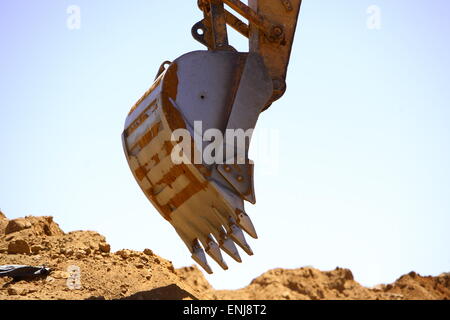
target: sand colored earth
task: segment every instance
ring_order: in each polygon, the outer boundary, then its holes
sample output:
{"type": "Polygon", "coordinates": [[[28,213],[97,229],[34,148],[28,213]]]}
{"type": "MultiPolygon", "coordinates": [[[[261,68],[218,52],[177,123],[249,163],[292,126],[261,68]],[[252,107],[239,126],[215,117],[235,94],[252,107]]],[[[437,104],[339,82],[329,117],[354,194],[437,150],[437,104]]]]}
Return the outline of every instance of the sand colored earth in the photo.
{"type": "Polygon", "coordinates": [[[287,269],[273,269],[254,279],[247,287],[237,290],[216,290],[211,286],[197,267],[174,268],[171,262],[157,255],[149,249],[139,252],[126,249],[111,253],[110,246],[102,235],[92,231],[63,232],[52,217],[28,217],[10,220],[0,211],[0,265],[28,265],[39,266],[44,265],[52,270],[50,274],[37,279],[14,281],[10,278],[0,278],[0,299],[141,299],[171,300],[208,299],[257,299],[261,300],[272,299],[282,300],[315,299],[383,299],[389,300],[418,299],[450,299],[450,273],[445,273],[438,276],[422,276],[412,272],[399,278],[395,283],[368,288],[362,286],[354,279],[351,270],[338,268],[332,271],[320,271],[313,268],[287,269]]]}

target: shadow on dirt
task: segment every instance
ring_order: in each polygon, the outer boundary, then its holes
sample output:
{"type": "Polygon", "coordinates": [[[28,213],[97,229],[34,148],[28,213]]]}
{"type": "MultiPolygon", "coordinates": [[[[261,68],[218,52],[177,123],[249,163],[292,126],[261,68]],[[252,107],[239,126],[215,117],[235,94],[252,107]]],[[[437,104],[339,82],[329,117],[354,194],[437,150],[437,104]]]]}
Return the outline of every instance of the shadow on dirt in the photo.
{"type": "Polygon", "coordinates": [[[138,292],[128,297],[124,298],[120,300],[180,300],[187,299],[198,300],[198,298],[194,296],[190,293],[182,289],[175,284],[173,284],[163,287],[157,288],[147,291],[138,292]]]}

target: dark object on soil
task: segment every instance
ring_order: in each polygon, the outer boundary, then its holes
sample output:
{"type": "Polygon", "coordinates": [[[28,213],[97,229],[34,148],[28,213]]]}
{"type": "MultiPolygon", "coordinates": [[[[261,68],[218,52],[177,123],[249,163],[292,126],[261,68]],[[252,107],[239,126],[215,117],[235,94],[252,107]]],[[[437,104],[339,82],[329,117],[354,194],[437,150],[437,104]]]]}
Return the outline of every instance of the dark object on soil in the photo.
{"type": "Polygon", "coordinates": [[[15,280],[30,280],[48,275],[51,270],[43,266],[39,266],[35,267],[36,266],[18,265],[0,265],[0,277],[9,277],[15,280]]]}

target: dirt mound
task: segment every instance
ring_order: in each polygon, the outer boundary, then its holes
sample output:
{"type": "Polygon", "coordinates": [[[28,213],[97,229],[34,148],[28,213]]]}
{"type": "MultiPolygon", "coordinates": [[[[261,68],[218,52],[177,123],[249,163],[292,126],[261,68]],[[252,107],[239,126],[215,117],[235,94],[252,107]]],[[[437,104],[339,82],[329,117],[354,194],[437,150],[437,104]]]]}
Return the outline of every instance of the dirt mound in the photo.
{"type": "Polygon", "coordinates": [[[370,290],[359,285],[353,278],[351,270],[338,268],[334,271],[324,272],[308,267],[294,270],[274,269],[253,280],[249,286],[243,289],[235,291],[222,291],[218,292],[218,296],[222,298],[237,299],[240,297],[244,299],[272,299],[295,300],[342,299],[371,299],[370,290]]]}
{"type": "Polygon", "coordinates": [[[49,276],[31,281],[21,281],[15,282],[8,278],[0,278],[0,299],[209,299],[208,295],[197,291],[184,283],[177,274],[171,262],[158,256],[148,249],[143,252],[138,252],[130,250],[121,250],[114,253],[110,253],[110,246],[102,235],[92,231],[79,231],[64,233],[51,217],[27,217],[3,222],[0,232],[0,265],[21,265],[44,266],[51,268],[52,272],[49,276]]]}
{"type": "Polygon", "coordinates": [[[52,269],[50,275],[31,281],[14,281],[10,278],[0,278],[0,299],[192,299],[281,299],[285,300],[306,299],[450,299],[450,274],[443,274],[437,277],[423,277],[413,272],[398,279],[394,284],[378,286],[370,289],[362,286],[355,281],[350,270],[339,268],[332,271],[324,272],[309,267],[291,270],[279,269],[270,270],[252,281],[247,287],[237,290],[214,290],[197,267],[188,267],[175,270],[171,262],[160,257],[149,249],[139,252],[125,249],[112,253],[109,245],[103,236],[93,231],[79,231],[64,233],[54,221],[52,217],[31,217],[9,220],[0,211],[0,265],[22,265],[45,266],[52,269]]]}
{"type": "Polygon", "coordinates": [[[441,300],[445,299],[446,300],[450,299],[450,273],[444,273],[436,277],[428,276],[421,276],[414,272],[410,272],[410,273],[401,277],[393,284],[379,286],[379,289],[385,292],[396,295],[401,296],[402,299],[441,300]]]}
{"type": "Polygon", "coordinates": [[[384,285],[379,285],[373,288],[364,287],[354,280],[352,273],[349,269],[336,268],[336,270],[324,272],[308,267],[293,270],[277,269],[268,272],[253,280],[250,285],[240,290],[228,291],[216,291],[216,297],[220,299],[281,300],[353,300],[389,300],[444,299],[450,299],[450,277],[447,273],[437,277],[423,277],[413,272],[398,279],[394,284],[384,285]]]}

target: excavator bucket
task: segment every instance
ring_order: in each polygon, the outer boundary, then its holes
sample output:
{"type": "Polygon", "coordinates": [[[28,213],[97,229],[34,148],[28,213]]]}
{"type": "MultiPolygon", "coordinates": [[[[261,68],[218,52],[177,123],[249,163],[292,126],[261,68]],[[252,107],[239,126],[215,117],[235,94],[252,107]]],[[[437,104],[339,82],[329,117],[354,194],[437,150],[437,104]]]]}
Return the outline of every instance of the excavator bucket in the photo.
{"type": "Polygon", "coordinates": [[[186,54],[173,62],[156,80],[150,89],[132,109],[127,119],[123,136],[123,145],[131,169],[142,190],[164,218],[171,223],[192,254],[193,259],[207,271],[211,272],[204,251],[223,268],[228,269],[219,247],[237,261],[241,260],[234,243],[251,255],[252,251],[245,238],[242,229],[252,237],[257,238],[256,230],[244,209],[244,200],[255,203],[253,183],[253,165],[247,156],[251,134],[260,113],[272,95],[272,82],[259,55],[226,51],[199,51],[186,54]],[[209,162],[205,154],[213,143],[217,154],[209,162]],[[208,132],[212,132],[218,141],[208,141],[208,132]],[[177,138],[184,134],[182,144],[177,138]]]}
{"type": "Polygon", "coordinates": [[[267,68],[267,57],[254,50],[246,53],[238,52],[225,43],[210,43],[216,22],[215,12],[229,18],[230,13],[223,11],[223,2],[216,0],[200,0],[199,4],[205,14],[205,19],[193,27],[204,31],[204,37],[194,36],[211,50],[190,52],[173,61],[164,63],[151,87],[138,101],[129,112],[122,137],[123,146],[128,163],[137,182],[149,200],[164,218],[170,222],[191,253],[193,259],[208,273],[213,273],[205,255],[209,255],[223,269],[228,269],[222,251],[238,262],[242,261],[236,245],[249,255],[254,255],[243,233],[257,239],[256,230],[244,207],[244,201],[256,203],[253,179],[253,163],[247,156],[252,133],[259,116],[274,100],[274,94],[277,90],[272,70],[267,68]]]}

